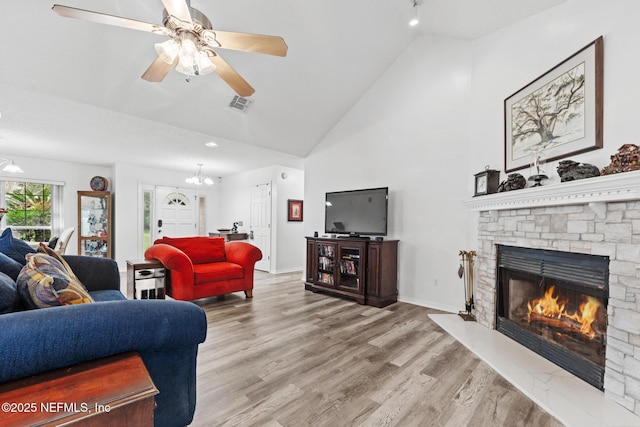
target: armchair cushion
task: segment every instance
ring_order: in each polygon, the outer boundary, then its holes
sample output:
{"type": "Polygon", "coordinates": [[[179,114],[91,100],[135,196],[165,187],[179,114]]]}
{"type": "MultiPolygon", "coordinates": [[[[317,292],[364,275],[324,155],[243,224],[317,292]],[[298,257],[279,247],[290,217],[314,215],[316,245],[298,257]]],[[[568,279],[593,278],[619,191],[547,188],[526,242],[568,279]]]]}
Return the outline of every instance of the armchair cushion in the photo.
{"type": "Polygon", "coordinates": [[[196,285],[209,282],[236,279],[243,279],[243,269],[241,265],[225,262],[215,262],[217,263],[205,264],[200,264],[194,265],[194,284],[196,285]]]}
{"type": "Polygon", "coordinates": [[[166,237],[158,240],[154,243],[166,243],[179,249],[185,253],[190,259],[193,264],[199,264],[226,261],[225,248],[225,242],[224,238],[205,238],[197,237],[175,238],[166,237]]]}

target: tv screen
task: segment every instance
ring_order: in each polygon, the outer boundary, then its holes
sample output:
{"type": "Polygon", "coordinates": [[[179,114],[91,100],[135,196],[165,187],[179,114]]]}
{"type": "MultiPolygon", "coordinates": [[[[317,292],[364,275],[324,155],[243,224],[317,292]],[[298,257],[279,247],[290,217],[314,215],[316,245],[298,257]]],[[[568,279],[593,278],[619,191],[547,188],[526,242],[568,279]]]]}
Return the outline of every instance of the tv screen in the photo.
{"type": "Polygon", "coordinates": [[[325,212],[325,232],[340,234],[387,236],[388,187],[380,188],[335,192],[326,193],[325,212]]]}

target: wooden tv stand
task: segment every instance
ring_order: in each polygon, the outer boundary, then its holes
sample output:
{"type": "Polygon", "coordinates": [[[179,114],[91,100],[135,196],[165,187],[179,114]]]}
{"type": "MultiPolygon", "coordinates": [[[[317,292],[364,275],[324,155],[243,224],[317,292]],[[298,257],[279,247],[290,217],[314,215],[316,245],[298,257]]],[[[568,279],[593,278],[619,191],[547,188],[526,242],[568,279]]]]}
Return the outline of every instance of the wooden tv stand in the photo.
{"type": "Polygon", "coordinates": [[[305,289],[315,292],[321,291],[336,295],[355,299],[358,303],[379,307],[384,307],[397,301],[397,254],[398,240],[373,240],[353,238],[327,238],[307,237],[307,253],[305,289]]]}

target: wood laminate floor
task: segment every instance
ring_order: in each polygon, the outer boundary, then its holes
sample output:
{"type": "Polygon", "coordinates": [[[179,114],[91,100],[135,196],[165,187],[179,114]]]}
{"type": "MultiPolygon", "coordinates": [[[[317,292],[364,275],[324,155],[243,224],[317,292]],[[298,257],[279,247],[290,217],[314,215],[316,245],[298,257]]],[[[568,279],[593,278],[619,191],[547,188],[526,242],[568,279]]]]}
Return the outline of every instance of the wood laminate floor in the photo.
{"type": "Polygon", "coordinates": [[[197,301],[208,316],[208,337],[199,349],[197,376],[197,403],[193,426],[534,426],[561,426],[559,422],[544,411],[428,318],[427,314],[437,311],[404,303],[397,303],[381,309],[360,305],[351,301],[305,290],[300,273],[273,275],[257,272],[253,299],[246,300],[241,293],[197,301]]]}

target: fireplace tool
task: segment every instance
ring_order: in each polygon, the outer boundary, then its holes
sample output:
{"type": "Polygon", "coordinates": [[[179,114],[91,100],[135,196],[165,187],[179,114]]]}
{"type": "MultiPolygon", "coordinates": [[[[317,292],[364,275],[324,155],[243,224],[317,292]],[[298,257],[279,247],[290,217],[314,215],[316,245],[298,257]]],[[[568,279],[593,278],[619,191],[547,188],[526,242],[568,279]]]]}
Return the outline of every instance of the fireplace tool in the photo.
{"type": "Polygon", "coordinates": [[[465,251],[461,250],[459,254],[461,257],[461,263],[458,272],[459,278],[464,278],[465,300],[465,306],[466,312],[459,312],[459,315],[466,321],[475,321],[476,319],[472,312],[474,305],[473,294],[474,276],[473,276],[475,251],[465,251]]]}

